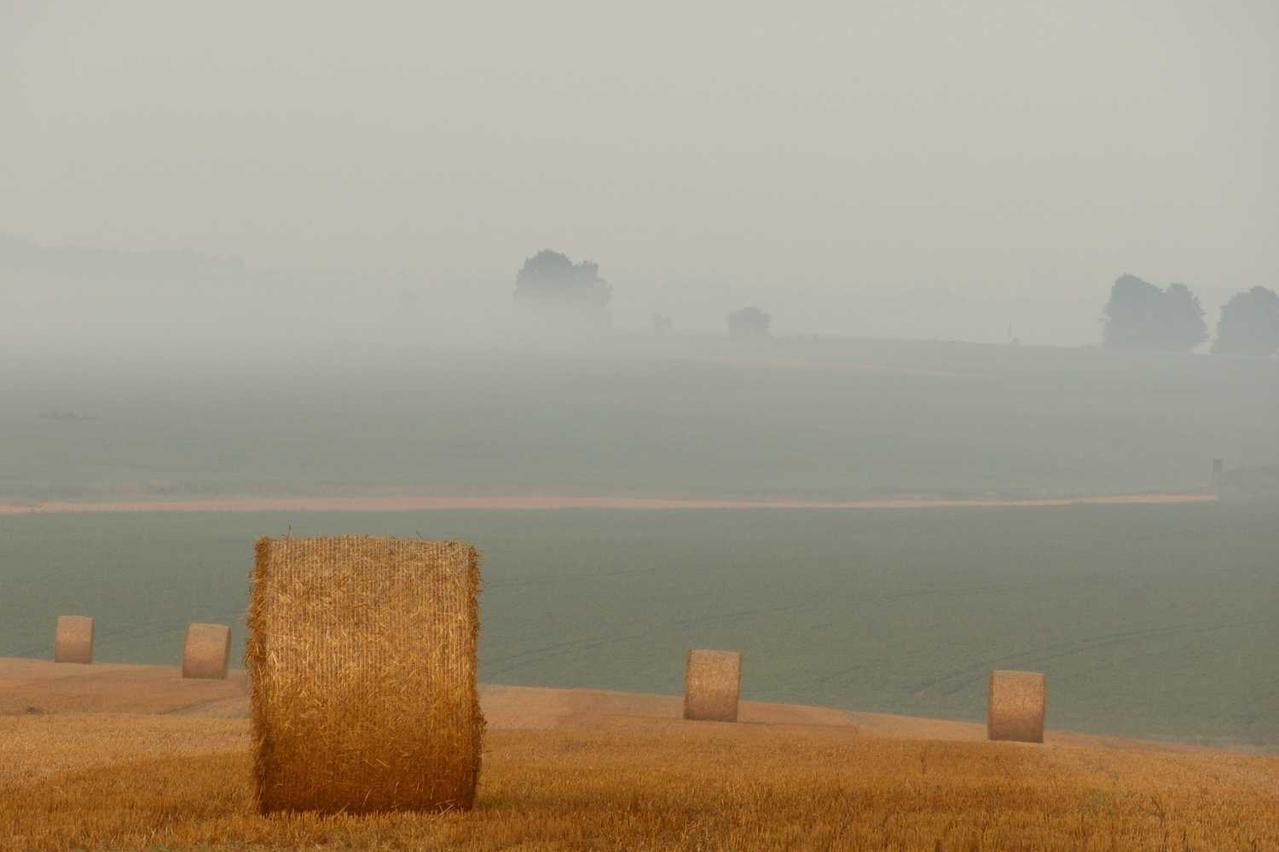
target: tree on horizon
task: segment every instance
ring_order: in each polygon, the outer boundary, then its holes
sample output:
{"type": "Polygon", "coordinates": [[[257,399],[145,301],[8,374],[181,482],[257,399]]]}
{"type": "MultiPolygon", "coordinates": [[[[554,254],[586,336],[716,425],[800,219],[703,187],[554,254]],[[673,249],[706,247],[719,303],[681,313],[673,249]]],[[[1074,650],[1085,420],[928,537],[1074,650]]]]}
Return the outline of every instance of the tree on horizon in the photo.
{"type": "Polygon", "coordinates": [[[1267,288],[1258,286],[1235,294],[1222,309],[1212,350],[1214,354],[1248,355],[1265,357],[1279,351],[1279,294],[1267,288]]]}
{"type": "Polygon", "coordinates": [[[1163,289],[1128,273],[1115,280],[1110,298],[1104,310],[1105,320],[1103,342],[1107,347],[1171,351],[1190,351],[1208,339],[1208,334],[1203,309],[1198,299],[1186,285],[1176,282],[1163,289]]]}
{"type": "Polygon", "coordinates": [[[515,299],[519,302],[542,305],[604,309],[611,299],[611,287],[599,274],[599,264],[586,260],[575,263],[565,254],[549,249],[544,249],[526,260],[516,276],[515,299]]]}
{"type": "Polygon", "coordinates": [[[769,337],[770,316],[759,308],[750,306],[729,313],[727,319],[729,335],[731,340],[746,341],[762,340],[769,337]]]}

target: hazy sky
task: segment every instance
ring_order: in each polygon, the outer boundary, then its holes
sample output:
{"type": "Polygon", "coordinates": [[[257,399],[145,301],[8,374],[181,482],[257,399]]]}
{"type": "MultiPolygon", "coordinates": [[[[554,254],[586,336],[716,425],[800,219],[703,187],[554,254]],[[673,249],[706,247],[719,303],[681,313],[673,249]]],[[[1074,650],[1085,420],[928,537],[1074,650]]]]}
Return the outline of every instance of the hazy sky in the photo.
{"type": "Polygon", "coordinates": [[[1214,286],[1279,285],[1279,186],[1274,161],[1279,115],[1279,4],[1271,0],[1048,0],[908,0],[798,4],[541,2],[483,3],[142,2],[72,3],[0,0],[0,230],[43,242],[119,248],[186,248],[243,256],[256,265],[417,270],[432,276],[510,277],[525,257],[545,245],[595,259],[614,282],[739,281],[747,285],[1085,288],[1089,300],[1120,272],[1214,286]]]}

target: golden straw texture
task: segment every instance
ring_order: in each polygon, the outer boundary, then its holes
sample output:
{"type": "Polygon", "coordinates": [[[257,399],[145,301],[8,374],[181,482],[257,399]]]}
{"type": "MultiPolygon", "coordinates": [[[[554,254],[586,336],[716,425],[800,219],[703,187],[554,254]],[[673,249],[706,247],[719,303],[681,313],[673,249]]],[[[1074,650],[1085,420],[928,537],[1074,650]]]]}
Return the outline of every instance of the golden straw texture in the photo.
{"type": "Polygon", "coordinates": [[[230,649],[230,628],[224,625],[201,623],[192,623],[187,628],[183,650],[182,669],[184,678],[211,679],[226,679],[230,649]]]}
{"type": "Polygon", "coordinates": [[[988,739],[1039,743],[1043,742],[1046,705],[1046,679],[1042,673],[1002,670],[993,670],[989,677],[987,723],[988,739]]]}
{"type": "Polygon", "coordinates": [[[257,541],[245,658],[250,675],[257,803],[262,812],[293,810],[354,813],[393,810],[435,810],[471,807],[478,777],[483,726],[476,685],[478,558],[475,549],[464,542],[342,537],[265,539],[257,541]]]}
{"type": "Polygon", "coordinates": [[[94,618],[85,616],[62,615],[58,617],[55,634],[54,655],[54,662],[92,664],[94,639],[94,618]]]}
{"type": "Polygon", "coordinates": [[[684,718],[692,720],[726,721],[733,722],[737,721],[740,683],[741,653],[734,651],[700,650],[689,650],[686,661],[684,718]]]}

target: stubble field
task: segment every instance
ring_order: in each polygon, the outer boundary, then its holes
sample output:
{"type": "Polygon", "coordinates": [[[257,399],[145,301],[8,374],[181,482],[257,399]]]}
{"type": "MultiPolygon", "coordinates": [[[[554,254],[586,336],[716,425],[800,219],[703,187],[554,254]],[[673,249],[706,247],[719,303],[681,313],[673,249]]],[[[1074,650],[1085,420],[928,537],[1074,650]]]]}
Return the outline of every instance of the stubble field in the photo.
{"type": "MultiPolygon", "coordinates": [[[[7,759],[0,768],[0,849],[272,849],[309,847],[403,849],[595,849],[1279,849],[1279,759],[1050,732],[1045,746],[981,742],[981,727],[766,705],[746,705],[739,724],[686,722],[678,718],[679,697],[488,689],[484,704],[490,719],[477,807],[470,813],[260,817],[251,802],[251,753],[246,719],[209,717],[199,707],[174,715],[76,712],[0,715],[0,742],[7,759]]],[[[133,712],[144,708],[146,694],[183,689],[175,674],[147,672],[116,696],[133,712]]]]}

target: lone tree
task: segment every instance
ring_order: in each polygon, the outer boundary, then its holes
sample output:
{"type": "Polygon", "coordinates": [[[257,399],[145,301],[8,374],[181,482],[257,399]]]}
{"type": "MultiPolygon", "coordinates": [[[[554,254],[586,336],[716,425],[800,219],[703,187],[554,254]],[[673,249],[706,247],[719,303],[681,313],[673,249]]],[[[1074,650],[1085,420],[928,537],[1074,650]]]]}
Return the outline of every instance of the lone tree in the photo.
{"type": "Polygon", "coordinates": [[[1266,357],[1279,350],[1279,294],[1272,290],[1258,286],[1247,291],[1236,293],[1222,309],[1212,350],[1213,353],[1247,355],[1266,357]]]}
{"type": "Polygon", "coordinates": [[[611,286],[599,276],[598,264],[586,260],[576,264],[564,254],[546,249],[527,259],[516,276],[515,298],[517,302],[530,306],[557,309],[573,309],[591,313],[603,313],[611,299],[611,286]]]}
{"type": "Polygon", "coordinates": [[[1207,339],[1207,329],[1202,308],[1197,298],[1185,285],[1174,283],[1163,289],[1127,273],[1115,281],[1105,311],[1104,344],[1109,347],[1174,351],[1189,351],[1207,339]]]}
{"type": "Polygon", "coordinates": [[[771,318],[768,314],[753,306],[743,308],[728,314],[727,319],[729,335],[731,340],[748,341],[761,340],[769,337],[769,327],[771,318]]]}

